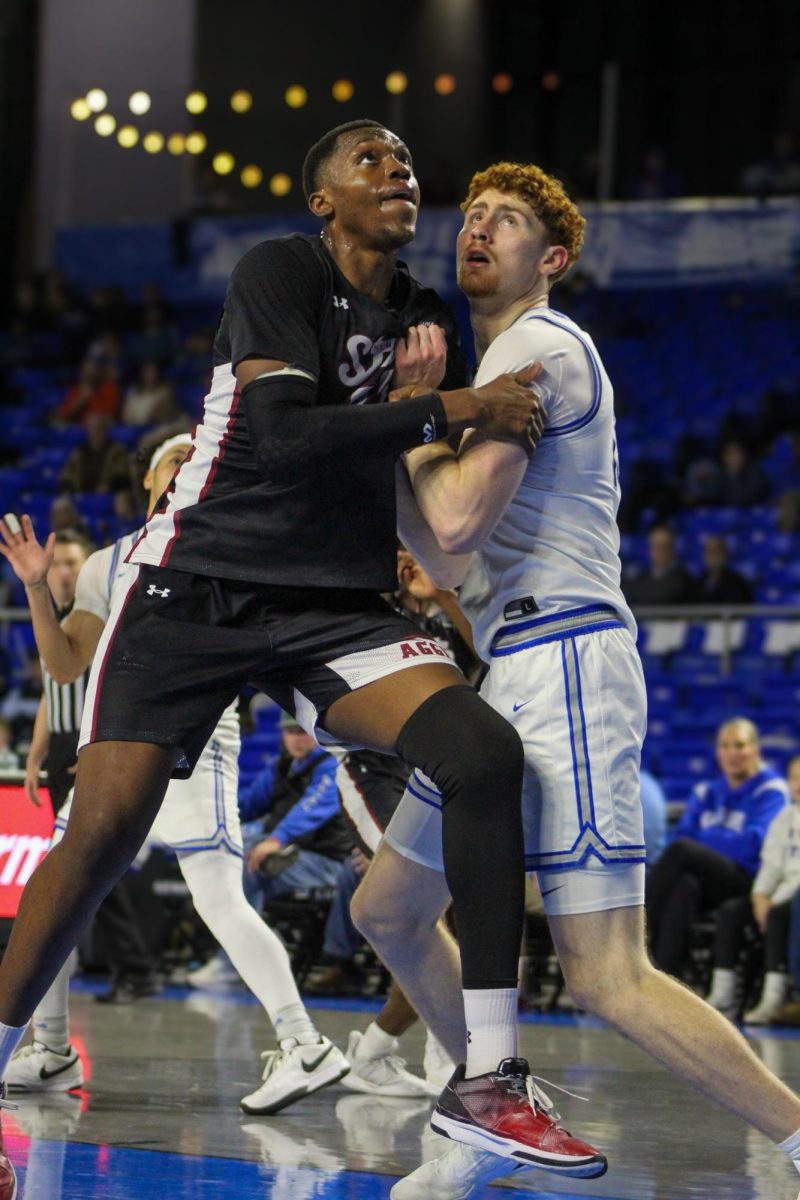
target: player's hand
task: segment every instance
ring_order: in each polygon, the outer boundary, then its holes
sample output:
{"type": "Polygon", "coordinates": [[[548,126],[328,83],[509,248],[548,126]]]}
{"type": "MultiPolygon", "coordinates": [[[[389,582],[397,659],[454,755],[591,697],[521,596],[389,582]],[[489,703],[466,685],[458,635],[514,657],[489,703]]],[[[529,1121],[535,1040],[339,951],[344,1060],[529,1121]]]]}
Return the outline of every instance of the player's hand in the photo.
{"type": "Polygon", "coordinates": [[[39,797],[39,764],[35,764],[30,761],[26,763],[25,775],[23,787],[28,798],[36,807],[42,807],[42,803],[39,797]]]}
{"type": "Polygon", "coordinates": [[[398,551],[398,583],[410,596],[419,601],[436,600],[441,596],[442,590],[437,586],[412,555],[406,549],[398,551]]]}
{"type": "Polygon", "coordinates": [[[254,873],[258,871],[266,858],[282,849],[282,845],[275,838],[269,837],[256,844],[250,851],[248,858],[248,867],[250,871],[254,873]]]}
{"type": "Polygon", "coordinates": [[[55,543],[55,533],[51,533],[43,547],[37,540],[32,521],[28,515],[23,515],[19,522],[14,515],[9,513],[0,522],[0,553],[7,559],[18,578],[27,587],[44,585],[53,559],[55,543]]]}
{"type": "Polygon", "coordinates": [[[521,371],[502,375],[474,390],[480,404],[481,420],[476,423],[485,437],[492,440],[513,442],[523,445],[529,454],[533,452],[542,436],[545,424],[545,411],[533,383],[542,370],[542,363],[536,362],[521,371]]]}
{"type": "Polygon", "coordinates": [[[772,907],[772,902],[770,897],[763,894],[755,893],[752,898],[752,906],[755,922],[761,932],[765,933],[769,913],[772,907]]]}
{"type": "Polygon", "coordinates": [[[447,357],[447,344],[443,329],[435,324],[421,324],[409,328],[405,339],[396,339],[395,368],[392,380],[393,389],[416,385],[421,385],[427,390],[438,387],[444,377],[447,357]]]}

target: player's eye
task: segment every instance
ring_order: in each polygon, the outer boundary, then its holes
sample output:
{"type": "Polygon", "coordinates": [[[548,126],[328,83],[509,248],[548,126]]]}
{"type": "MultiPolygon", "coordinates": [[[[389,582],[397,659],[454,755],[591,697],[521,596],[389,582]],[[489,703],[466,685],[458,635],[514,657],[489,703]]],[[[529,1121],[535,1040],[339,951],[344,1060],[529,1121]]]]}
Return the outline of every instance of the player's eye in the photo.
{"type": "Polygon", "coordinates": [[[374,151],[368,150],[360,153],[357,160],[360,163],[366,160],[369,160],[374,162],[377,161],[377,157],[374,151]]]}

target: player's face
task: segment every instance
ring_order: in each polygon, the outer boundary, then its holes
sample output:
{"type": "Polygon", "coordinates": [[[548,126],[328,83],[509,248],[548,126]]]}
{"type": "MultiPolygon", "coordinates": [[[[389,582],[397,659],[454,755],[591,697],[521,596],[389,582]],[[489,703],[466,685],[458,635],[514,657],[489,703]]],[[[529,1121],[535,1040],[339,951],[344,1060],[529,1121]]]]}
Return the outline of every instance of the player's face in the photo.
{"type": "Polygon", "coordinates": [[[86,552],[79,543],[64,543],[55,545],[53,561],[47,575],[47,582],[58,607],[65,607],[74,599],[78,575],[86,559],[86,552]]]}
{"type": "Polygon", "coordinates": [[[723,728],[719,734],[716,748],[718,764],[723,774],[730,780],[746,780],[757,772],[760,756],[760,750],[758,744],[745,726],[731,725],[723,728]]]}
{"type": "Polygon", "coordinates": [[[469,299],[492,297],[511,302],[531,292],[540,281],[540,267],[548,249],[547,235],[542,224],[525,201],[511,193],[488,189],[477,197],[464,214],[464,224],[457,240],[457,277],[459,286],[469,299]]]}
{"type": "Polygon", "coordinates": [[[169,486],[178,469],[185,460],[191,448],[191,444],[188,440],[185,445],[180,445],[173,447],[161,457],[152,471],[145,476],[144,483],[145,489],[148,493],[148,516],[154,505],[169,486]]]}
{"type": "Polygon", "coordinates": [[[354,240],[371,248],[388,250],[407,244],[414,236],[420,196],[409,150],[399,138],[388,130],[357,130],[339,138],[336,150],[329,161],[323,188],[333,209],[334,218],[339,231],[352,236],[354,240]]]}

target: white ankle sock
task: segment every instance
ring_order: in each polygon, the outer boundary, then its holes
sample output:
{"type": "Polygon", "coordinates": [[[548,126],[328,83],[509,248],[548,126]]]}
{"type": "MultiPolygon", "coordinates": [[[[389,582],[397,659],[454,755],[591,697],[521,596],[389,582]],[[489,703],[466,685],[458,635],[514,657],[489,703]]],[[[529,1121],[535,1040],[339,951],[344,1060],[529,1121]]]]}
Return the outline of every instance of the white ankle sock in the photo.
{"type": "Polygon", "coordinates": [[[65,1054],[69,1047],[69,1025],[68,1002],[69,983],[71,972],[71,955],[64,964],[34,1013],[32,1021],[34,1039],[56,1053],[65,1054]]]}
{"type": "Polygon", "coordinates": [[[302,1002],[289,1004],[273,1014],[273,1022],[279,1043],[291,1037],[300,1044],[318,1042],[319,1034],[302,1002]]]}
{"type": "Polygon", "coordinates": [[[466,1076],[471,1077],[495,1070],[502,1059],[517,1056],[517,1024],[518,992],[516,988],[501,989],[465,989],[463,993],[467,1035],[467,1053],[466,1076]]]}
{"type": "Polygon", "coordinates": [[[792,1135],[784,1141],[778,1144],[778,1148],[786,1154],[800,1173],[800,1129],[792,1135]]]}
{"type": "Polygon", "coordinates": [[[396,1039],[379,1027],[376,1022],[372,1022],[365,1032],[358,1047],[356,1057],[360,1059],[372,1059],[379,1058],[391,1053],[395,1049],[396,1039]]]}
{"type": "Polygon", "coordinates": [[[21,1027],[11,1027],[0,1022],[0,1082],[4,1077],[7,1066],[24,1035],[28,1026],[27,1022],[21,1027]]]}

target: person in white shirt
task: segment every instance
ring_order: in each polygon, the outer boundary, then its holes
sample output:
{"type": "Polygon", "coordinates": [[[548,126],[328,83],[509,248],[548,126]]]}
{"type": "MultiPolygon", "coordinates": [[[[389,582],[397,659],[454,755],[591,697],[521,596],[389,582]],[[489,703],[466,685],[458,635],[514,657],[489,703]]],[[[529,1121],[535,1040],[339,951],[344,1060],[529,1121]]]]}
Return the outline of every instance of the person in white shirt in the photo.
{"type": "MultiPolygon", "coordinates": [[[[245,1112],[269,1114],[345,1076],[350,1066],[340,1050],[317,1031],[298,993],[285,946],[248,903],[244,893],[242,870],[243,848],[238,809],[239,722],[235,702],[226,709],[189,779],[172,779],[147,841],[174,851],[196,909],[264,1007],[279,1040],[279,1049],[265,1053],[266,1064],[262,1085],[240,1102],[245,1112]]],[[[74,609],[60,626],[49,599],[46,579],[55,541],[52,534],[43,547],[37,541],[29,518],[23,518],[27,540],[9,549],[6,557],[28,590],[37,645],[49,672],[61,683],[80,675],[94,658],[84,710],[84,729],[92,719],[91,695],[103,662],[95,653],[113,608],[125,599],[137,569],[126,560],[140,530],[89,556],[78,577],[74,609]]],[[[5,1080],[11,1091],[66,1091],[83,1085],[82,1062],[69,1040],[68,995],[70,967],[68,959],[33,1015],[33,1041],[13,1055],[5,1080]]],[[[179,434],[154,447],[144,481],[150,515],[191,448],[191,435],[179,434]]],[[[69,817],[71,799],[58,815],[53,846],[62,840],[69,817]]]]}
{"type": "Polygon", "coordinates": [[[790,937],[793,931],[793,898],[800,893],[800,756],[794,756],[788,764],[787,777],[791,803],[783,808],[769,825],[761,851],[759,868],[747,896],[735,898],[720,906],[717,912],[713,976],[708,1002],[727,1016],[735,1018],[740,1010],[736,998],[736,967],[745,927],[754,925],[764,938],[764,980],[759,1000],[743,1017],[745,1024],[766,1025],[776,1020],[783,1006],[791,981],[788,969],[790,937]]]}
{"type": "MultiPolygon", "coordinates": [[[[622,595],[616,515],[620,493],[611,385],[590,336],[549,305],[550,289],[579,255],[585,222],[558,182],[537,167],[505,163],[479,173],[471,181],[457,246],[458,283],[469,299],[479,367],[476,383],[538,361],[542,366],[534,382],[547,414],[540,446],[490,442],[474,431],[464,434],[457,450],[444,443],[414,449],[404,456],[415,498],[442,551],[472,555],[459,599],[474,628],[476,648],[491,666],[481,694],[516,727],[525,747],[526,769],[523,798],[527,864],[537,870],[548,918],[567,984],[576,1006],[601,1017],[686,1080],[779,1142],[800,1171],[800,1100],[766,1069],[720,1014],[649,962],[645,944],[643,836],[638,774],[646,717],[646,698],[632,615],[622,595]]],[[[463,1027],[457,999],[457,952],[436,923],[447,897],[441,862],[441,817],[436,790],[415,774],[354,902],[353,917],[457,1062],[462,1056],[463,1027]]],[[[393,1200],[464,1200],[477,1187],[525,1161],[506,1146],[498,1153],[457,1145],[393,1187],[393,1200]]],[[[463,1087],[455,1075],[431,1118],[433,1127],[446,1134],[459,1121],[463,1087]]]]}

